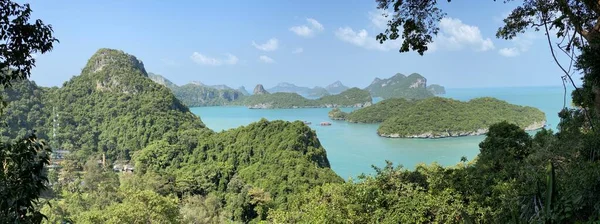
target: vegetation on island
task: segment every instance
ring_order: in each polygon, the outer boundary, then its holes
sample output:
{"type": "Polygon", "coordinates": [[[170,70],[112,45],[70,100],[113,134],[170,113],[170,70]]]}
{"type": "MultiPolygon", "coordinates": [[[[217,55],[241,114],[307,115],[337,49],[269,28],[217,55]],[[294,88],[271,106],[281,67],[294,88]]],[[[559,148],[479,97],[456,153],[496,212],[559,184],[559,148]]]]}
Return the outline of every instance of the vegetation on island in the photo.
{"type": "Polygon", "coordinates": [[[506,102],[493,98],[478,98],[465,102],[445,98],[435,97],[418,101],[408,106],[400,108],[396,108],[398,111],[396,115],[388,118],[381,123],[377,131],[380,136],[393,137],[424,137],[429,138],[484,134],[490,125],[504,121],[514,124],[523,129],[530,130],[540,129],[544,126],[546,119],[545,114],[537,108],[525,106],[512,105],[506,102]]]}
{"type": "Polygon", "coordinates": [[[234,101],[239,99],[245,95],[237,90],[227,89],[218,89],[210,87],[193,84],[190,83],[179,87],[173,90],[173,94],[183,103],[189,107],[210,106],[218,106],[227,105],[234,101]]]}
{"type": "Polygon", "coordinates": [[[311,90],[306,96],[306,97],[311,98],[319,98],[325,96],[331,95],[332,94],[325,89],[325,88],[317,86],[316,86],[311,89],[311,90]]]}
{"type": "Polygon", "coordinates": [[[545,123],[545,114],[538,109],[532,107],[512,105],[504,101],[488,97],[474,99],[464,102],[447,98],[435,97],[416,101],[410,101],[403,99],[388,99],[371,106],[353,111],[346,116],[346,121],[360,123],[381,123],[377,134],[387,137],[415,137],[432,138],[484,134],[490,125],[504,121],[515,124],[521,128],[529,130],[542,128],[545,123]]]}
{"type": "Polygon", "coordinates": [[[348,113],[345,112],[340,110],[339,108],[335,108],[328,112],[329,119],[330,118],[334,120],[345,120],[348,114],[348,113]]]}
{"type": "Polygon", "coordinates": [[[383,100],[371,106],[352,111],[346,116],[346,121],[354,123],[381,123],[389,118],[400,114],[402,110],[412,104],[412,102],[408,100],[400,98],[393,98],[389,99],[383,100]]]}
{"type": "Polygon", "coordinates": [[[434,94],[435,95],[441,95],[446,94],[445,88],[443,86],[436,84],[432,84],[427,86],[427,90],[434,94]]]}
{"type": "Polygon", "coordinates": [[[416,72],[408,76],[398,73],[397,74],[387,79],[382,79],[376,78],[365,90],[369,91],[373,97],[380,97],[384,99],[396,98],[413,99],[422,99],[432,97],[435,95],[426,88],[427,82],[426,78],[416,72]]]}
{"type": "Polygon", "coordinates": [[[318,99],[307,99],[295,93],[286,93],[282,92],[270,93],[266,92],[262,94],[256,94],[244,97],[237,101],[233,102],[233,104],[247,106],[251,108],[258,109],[285,108],[305,108],[328,107],[361,107],[370,105],[372,101],[370,94],[367,91],[356,88],[351,88],[339,94],[324,96],[318,99]]]}
{"type": "Polygon", "coordinates": [[[314,98],[318,98],[329,95],[334,95],[338,94],[350,88],[345,86],[339,81],[337,81],[329,85],[324,88],[319,86],[316,86],[312,88],[306,87],[297,86],[291,83],[282,82],[273,87],[266,90],[271,93],[283,92],[290,93],[296,93],[304,97],[314,98]]]}
{"type": "Polygon", "coordinates": [[[184,104],[189,107],[210,106],[218,106],[227,105],[231,102],[236,100],[247,94],[240,91],[245,91],[245,89],[235,90],[223,85],[209,86],[196,82],[180,86],[178,86],[162,76],[150,73],[148,77],[154,81],[169,88],[178,99],[184,104]]]}

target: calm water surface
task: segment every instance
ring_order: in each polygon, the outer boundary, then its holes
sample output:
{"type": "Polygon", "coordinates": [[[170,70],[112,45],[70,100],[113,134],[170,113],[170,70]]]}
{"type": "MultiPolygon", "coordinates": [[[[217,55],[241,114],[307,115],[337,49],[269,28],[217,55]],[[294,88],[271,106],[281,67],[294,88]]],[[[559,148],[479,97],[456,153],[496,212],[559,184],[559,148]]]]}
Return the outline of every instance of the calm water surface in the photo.
{"type": "MultiPolygon", "coordinates": [[[[431,163],[436,162],[443,165],[453,165],[459,162],[461,157],[465,156],[471,161],[479,152],[478,145],[484,138],[484,136],[476,136],[440,139],[391,139],[379,137],[376,133],[378,124],[353,124],[341,121],[331,121],[327,115],[329,108],[252,110],[243,107],[198,107],[190,109],[193,113],[201,117],[202,121],[211,129],[219,131],[250,124],[262,118],[270,120],[284,120],[289,121],[300,120],[312,122],[311,128],[315,129],[323,146],[326,150],[333,170],[343,178],[355,177],[362,173],[373,173],[372,165],[383,166],[387,160],[411,169],[420,163],[431,163]],[[330,121],[333,126],[318,126],[321,121],[330,121]]],[[[514,87],[510,88],[460,89],[447,89],[447,94],[443,96],[461,100],[467,100],[478,97],[489,96],[504,100],[516,104],[537,107],[546,113],[548,123],[551,128],[556,128],[559,120],[557,114],[563,106],[563,87],[514,87]]],[[[351,111],[351,108],[345,108],[344,111],[351,111]]],[[[568,106],[571,101],[567,101],[568,106]]]]}

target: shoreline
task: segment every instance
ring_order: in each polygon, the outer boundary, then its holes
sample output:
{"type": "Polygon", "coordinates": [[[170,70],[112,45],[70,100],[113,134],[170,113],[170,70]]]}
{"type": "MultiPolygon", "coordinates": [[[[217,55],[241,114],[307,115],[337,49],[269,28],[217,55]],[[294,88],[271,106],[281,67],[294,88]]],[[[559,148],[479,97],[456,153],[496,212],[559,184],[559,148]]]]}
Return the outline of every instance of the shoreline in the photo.
{"type": "MultiPolygon", "coordinates": [[[[377,133],[380,137],[389,138],[402,138],[425,139],[432,139],[449,138],[453,138],[471,136],[477,136],[486,134],[488,131],[488,127],[483,129],[479,129],[475,131],[463,132],[448,132],[444,135],[436,134],[431,133],[433,132],[428,132],[414,135],[402,136],[398,134],[387,134],[377,133]]],[[[533,131],[541,129],[545,127],[547,121],[545,120],[540,122],[536,122],[524,128],[525,131],[533,131]]]]}
{"type": "Polygon", "coordinates": [[[351,105],[326,104],[322,105],[310,106],[302,106],[282,107],[273,107],[272,103],[268,104],[259,104],[247,106],[245,105],[248,109],[292,109],[313,108],[360,108],[367,107],[372,105],[372,102],[365,102],[363,103],[358,103],[351,105]]]}

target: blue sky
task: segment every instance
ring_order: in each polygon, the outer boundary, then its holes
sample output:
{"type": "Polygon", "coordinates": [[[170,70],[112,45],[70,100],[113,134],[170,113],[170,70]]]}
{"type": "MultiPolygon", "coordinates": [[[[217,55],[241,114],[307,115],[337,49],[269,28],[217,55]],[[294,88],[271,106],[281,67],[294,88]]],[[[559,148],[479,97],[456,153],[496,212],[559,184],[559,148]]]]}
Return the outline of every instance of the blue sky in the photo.
{"type": "Polygon", "coordinates": [[[37,56],[37,65],[31,77],[41,86],[58,86],[80,72],[89,57],[99,48],[121,49],[143,61],[147,71],[160,74],[180,85],[192,81],[200,81],[206,84],[226,84],[233,87],[244,85],[250,91],[258,82],[268,88],[280,82],[289,82],[302,86],[324,86],[338,80],[349,86],[366,87],[375,77],[386,78],[398,72],[405,74],[416,72],[426,77],[429,84],[436,83],[452,88],[561,85],[560,71],[553,61],[543,34],[531,32],[511,41],[496,39],[495,33],[502,19],[515,5],[491,1],[438,2],[448,15],[441,23],[441,36],[436,39],[432,51],[421,57],[416,52],[398,53],[398,43],[377,44],[374,35],[384,30],[374,1],[281,1],[277,0],[253,1],[236,0],[228,1],[143,1],[139,0],[117,1],[47,1],[37,0],[30,2],[34,17],[53,25],[56,37],[61,41],[52,52],[37,56]]]}

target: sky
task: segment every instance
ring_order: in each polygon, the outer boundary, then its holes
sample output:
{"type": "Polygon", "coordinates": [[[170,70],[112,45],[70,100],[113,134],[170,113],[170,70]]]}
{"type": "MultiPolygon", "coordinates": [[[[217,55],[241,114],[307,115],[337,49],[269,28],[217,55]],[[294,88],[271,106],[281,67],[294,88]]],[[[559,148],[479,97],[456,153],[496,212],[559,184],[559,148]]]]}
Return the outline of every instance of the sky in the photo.
{"type": "Polygon", "coordinates": [[[552,59],[545,37],[541,32],[528,32],[513,40],[496,39],[495,32],[502,24],[502,19],[517,5],[491,1],[437,1],[447,15],[440,23],[440,33],[426,54],[422,57],[415,52],[399,53],[399,41],[380,44],[374,39],[376,35],[385,30],[386,21],[377,8],[374,0],[328,1],[316,0],[294,1],[267,0],[255,1],[236,0],[224,1],[176,1],[142,0],[70,1],[64,0],[50,1],[36,0],[30,2],[34,17],[52,25],[59,42],[51,52],[36,56],[36,67],[32,73],[32,79],[40,86],[60,86],[72,77],[79,74],[89,58],[100,48],[120,49],[142,60],[147,71],[162,75],[179,85],[195,80],[209,85],[224,84],[233,87],[245,86],[250,91],[258,83],[268,88],[284,81],[301,86],[325,86],[338,80],[348,86],[367,87],[375,77],[386,78],[398,73],[406,74],[419,73],[427,78],[429,84],[439,84],[451,88],[499,87],[524,86],[556,86],[562,84],[560,71],[552,59]]]}

